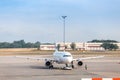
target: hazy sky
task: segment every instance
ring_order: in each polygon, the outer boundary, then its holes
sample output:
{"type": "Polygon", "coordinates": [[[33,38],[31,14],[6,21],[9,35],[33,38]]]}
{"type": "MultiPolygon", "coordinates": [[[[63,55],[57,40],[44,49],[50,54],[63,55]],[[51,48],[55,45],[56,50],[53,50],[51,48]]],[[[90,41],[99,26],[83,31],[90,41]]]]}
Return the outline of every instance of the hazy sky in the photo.
{"type": "Polygon", "coordinates": [[[33,42],[37,41],[44,42],[59,42],[63,41],[63,20],[60,16],[66,15],[67,16],[66,21],[66,41],[71,42],[84,42],[89,41],[95,39],[111,39],[120,41],[120,0],[0,0],[0,42],[7,41],[11,41],[24,39],[27,42],[33,42]]]}

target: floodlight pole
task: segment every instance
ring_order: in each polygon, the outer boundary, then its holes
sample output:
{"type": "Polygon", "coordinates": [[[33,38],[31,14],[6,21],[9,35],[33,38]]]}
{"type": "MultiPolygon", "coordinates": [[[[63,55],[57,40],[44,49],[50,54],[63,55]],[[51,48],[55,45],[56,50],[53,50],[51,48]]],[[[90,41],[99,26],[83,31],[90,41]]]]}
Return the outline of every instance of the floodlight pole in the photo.
{"type": "Polygon", "coordinates": [[[62,16],[63,20],[63,37],[64,49],[65,51],[65,20],[67,16],[62,16]]]}

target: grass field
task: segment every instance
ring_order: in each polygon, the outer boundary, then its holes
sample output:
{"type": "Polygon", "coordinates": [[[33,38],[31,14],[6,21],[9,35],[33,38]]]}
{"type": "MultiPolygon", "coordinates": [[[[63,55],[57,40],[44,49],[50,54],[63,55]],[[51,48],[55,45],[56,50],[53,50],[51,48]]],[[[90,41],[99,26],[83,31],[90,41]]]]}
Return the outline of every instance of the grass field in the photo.
{"type": "MultiPolygon", "coordinates": [[[[15,48],[9,49],[11,48],[7,48],[5,49],[0,49],[0,56],[4,56],[13,55],[52,55],[54,51],[44,51],[38,50],[35,48],[15,48]]],[[[120,56],[120,51],[83,51],[85,52],[81,51],[67,51],[73,54],[74,55],[84,55],[82,56],[86,55],[88,56],[91,55],[99,55],[112,56],[120,56]]]]}

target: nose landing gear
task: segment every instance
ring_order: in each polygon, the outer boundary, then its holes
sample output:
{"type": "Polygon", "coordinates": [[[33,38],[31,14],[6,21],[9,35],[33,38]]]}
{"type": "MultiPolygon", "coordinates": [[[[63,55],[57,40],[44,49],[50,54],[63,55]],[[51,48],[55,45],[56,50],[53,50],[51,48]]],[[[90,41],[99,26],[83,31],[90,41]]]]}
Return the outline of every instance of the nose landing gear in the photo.
{"type": "Polygon", "coordinates": [[[66,65],[67,66],[62,69],[67,70],[72,70],[71,65],[70,67],[67,63],[66,65]]]}
{"type": "Polygon", "coordinates": [[[74,67],[73,60],[70,65],[68,64],[67,63],[65,68],[64,66],[64,69],[69,70],[76,68],[74,67]]]}

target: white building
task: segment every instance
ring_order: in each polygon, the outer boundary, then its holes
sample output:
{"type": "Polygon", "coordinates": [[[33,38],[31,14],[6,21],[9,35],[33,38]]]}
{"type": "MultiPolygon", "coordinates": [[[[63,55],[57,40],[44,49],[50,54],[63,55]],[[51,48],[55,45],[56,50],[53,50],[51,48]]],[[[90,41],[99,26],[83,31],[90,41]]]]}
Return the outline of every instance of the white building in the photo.
{"type": "Polygon", "coordinates": [[[84,44],[85,46],[85,50],[103,50],[105,49],[101,47],[102,43],[86,43],[84,44]]]}
{"type": "MultiPolygon", "coordinates": [[[[76,49],[79,50],[94,50],[97,51],[95,50],[100,51],[105,49],[101,47],[101,44],[103,43],[75,43],[76,45],[76,49]]],[[[55,50],[55,45],[54,44],[51,44],[47,45],[40,45],[40,50],[55,50]]],[[[69,42],[65,43],[65,44],[67,47],[66,51],[67,50],[73,50],[71,48],[71,44],[72,43],[69,42]]],[[[56,45],[60,44],[60,50],[64,50],[65,46],[64,48],[64,44],[63,42],[58,42],[60,43],[56,43],[56,45]]],[[[112,44],[117,44],[120,50],[120,43],[114,43],[112,44]]]]}
{"type": "Polygon", "coordinates": [[[55,50],[55,45],[51,44],[47,45],[49,44],[42,44],[44,45],[40,45],[40,50],[55,50]]]}

